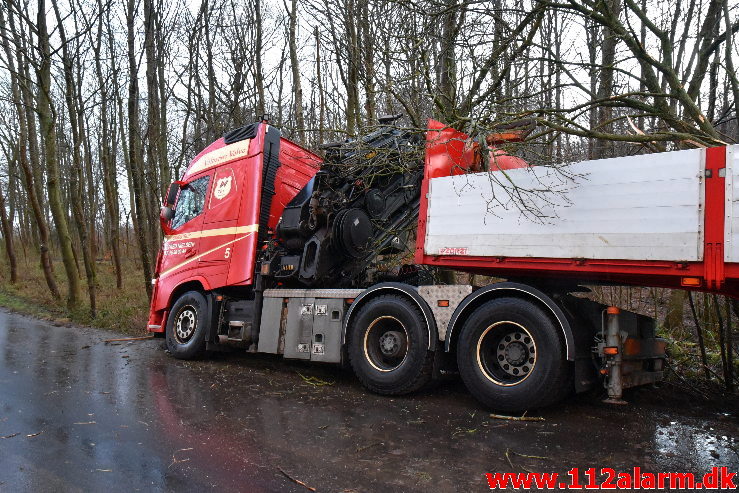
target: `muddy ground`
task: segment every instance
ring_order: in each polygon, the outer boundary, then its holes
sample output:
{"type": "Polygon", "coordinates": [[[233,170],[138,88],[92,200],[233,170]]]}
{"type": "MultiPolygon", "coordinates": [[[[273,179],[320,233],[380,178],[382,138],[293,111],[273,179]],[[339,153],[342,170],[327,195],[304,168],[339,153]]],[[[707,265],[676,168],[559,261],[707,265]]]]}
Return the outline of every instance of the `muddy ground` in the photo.
{"type": "Polygon", "coordinates": [[[0,311],[0,491],[309,491],[306,486],[322,492],[398,491],[486,491],[485,472],[565,472],[572,467],[610,467],[624,472],[636,465],[651,471],[686,471],[702,474],[718,464],[739,470],[739,421],[735,409],[695,402],[669,386],[627,392],[628,407],[603,405],[597,393],[570,397],[563,404],[535,413],[545,420],[522,422],[494,419],[467,392],[456,378],[414,396],[388,398],[367,393],[348,371],[333,367],[282,361],[271,357],[242,354],[219,355],[206,361],[188,362],[174,360],[165,353],[160,339],[131,343],[103,343],[117,334],[95,329],[59,326],[0,311]]]}

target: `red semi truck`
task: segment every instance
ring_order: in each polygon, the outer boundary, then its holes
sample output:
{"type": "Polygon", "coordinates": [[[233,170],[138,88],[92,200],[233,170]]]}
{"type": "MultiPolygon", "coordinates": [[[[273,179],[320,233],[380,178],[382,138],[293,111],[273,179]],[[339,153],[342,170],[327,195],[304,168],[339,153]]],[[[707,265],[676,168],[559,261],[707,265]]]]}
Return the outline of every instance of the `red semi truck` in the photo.
{"type": "Polygon", "coordinates": [[[394,396],[415,391],[432,379],[458,372],[472,394],[490,408],[519,411],[548,405],[572,392],[604,384],[612,401],[620,402],[622,389],[662,379],[666,342],[656,336],[654,319],[587,300],[581,282],[657,286],[739,294],[739,222],[731,212],[739,197],[739,163],[736,146],[575,163],[563,171],[532,165],[493,146],[522,135],[514,128],[477,140],[433,120],[422,138],[385,118],[377,131],[357,139],[325,146],[325,159],[281,137],[280,130],[263,121],[234,130],[204,149],[168,191],[160,218],[165,237],[157,259],[148,330],[163,335],[174,358],[195,358],[210,350],[238,347],[254,352],[278,354],[288,358],[349,365],[368,390],[394,396]],[[436,267],[506,279],[483,286],[433,283],[436,267]],[[416,235],[413,265],[397,265],[405,249],[416,235]]]}

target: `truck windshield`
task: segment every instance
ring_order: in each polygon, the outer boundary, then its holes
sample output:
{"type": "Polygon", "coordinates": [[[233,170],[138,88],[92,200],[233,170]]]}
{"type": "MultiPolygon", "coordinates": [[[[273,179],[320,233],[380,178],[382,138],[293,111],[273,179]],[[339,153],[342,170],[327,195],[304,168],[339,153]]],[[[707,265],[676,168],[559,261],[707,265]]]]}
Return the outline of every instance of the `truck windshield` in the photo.
{"type": "Polygon", "coordinates": [[[201,214],[204,207],[205,197],[209,180],[209,176],[205,176],[189,183],[180,191],[171,225],[171,228],[176,229],[201,214]]]}

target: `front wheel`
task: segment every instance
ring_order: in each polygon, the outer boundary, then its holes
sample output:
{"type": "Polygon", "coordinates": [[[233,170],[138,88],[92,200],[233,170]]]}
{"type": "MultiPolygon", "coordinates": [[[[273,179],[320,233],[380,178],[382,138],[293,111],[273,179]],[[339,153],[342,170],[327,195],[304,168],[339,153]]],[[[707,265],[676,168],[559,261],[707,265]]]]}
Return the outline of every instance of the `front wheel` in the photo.
{"type": "Polygon", "coordinates": [[[173,356],[179,359],[194,359],[202,356],[205,351],[206,344],[205,337],[208,323],[207,310],[207,302],[203,294],[197,291],[189,291],[180,296],[173,305],[166,326],[166,340],[167,348],[173,356]]]}
{"type": "Polygon", "coordinates": [[[545,406],[567,395],[571,371],[566,356],[562,332],[541,308],[529,302],[516,298],[500,298],[488,302],[476,309],[465,323],[457,345],[457,360],[461,377],[472,394],[485,405],[494,409],[517,412],[545,406]]]}
{"type": "Polygon", "coordinates": [[[348,333],[348,351],[350,362],[354,372],[364,386],[374,392],[389,395],[400,395],[415,391],[423,387],[431,378],[433,354],[429,349],[429,332],[428,325],[420,309],[412,302],[405,297],[394,295],[383,295],[369,301],[361,307],[353,319],[348,333]]]}

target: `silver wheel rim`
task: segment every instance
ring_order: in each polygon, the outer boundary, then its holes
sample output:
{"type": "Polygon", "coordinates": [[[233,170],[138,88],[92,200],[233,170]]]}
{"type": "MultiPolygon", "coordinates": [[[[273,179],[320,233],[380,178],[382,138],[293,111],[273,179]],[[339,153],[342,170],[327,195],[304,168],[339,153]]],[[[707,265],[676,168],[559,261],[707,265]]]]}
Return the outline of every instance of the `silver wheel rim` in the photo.
{"type": "Polygon", "coordinates": [[[402,366],[407,358],[409,347],[408,333],[404,325],[396,318],[392,316],[382,316],[375,319],[367,328],[364,334],[363,348],[366,361],[376,370],[382,372],[391,372],[402,366]]]}
{"type": "Polygon", "coordinates": [[[476,357],[478,368],[485,377],[496,385],[505,386],[513,386],[518,385],[527,379],[534,371],[538,358],[538,353],[535,341],[528,330],[520,324],[510,321],[500,321],[491,325],[484,330],[478,339],[476,357]]]}
{"type": "Polygon", "coordinates": [[[185,344],[192,339],[194,333],[197,326],[197,310],[191,305],[187,305],[181,309],[175,321],[174,332],[174,339],[180,344],[185,344]]]}

